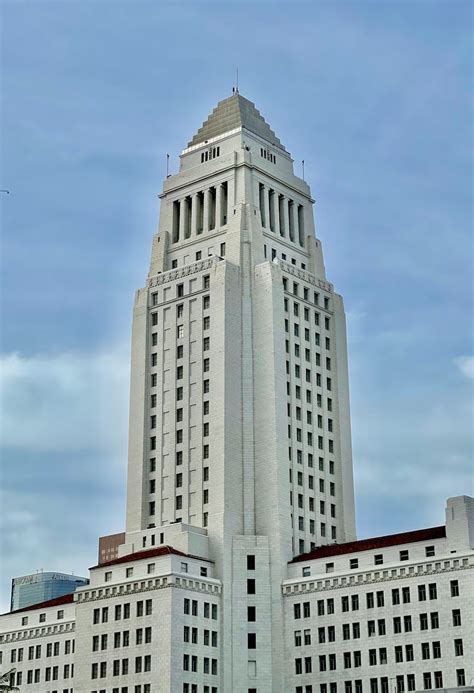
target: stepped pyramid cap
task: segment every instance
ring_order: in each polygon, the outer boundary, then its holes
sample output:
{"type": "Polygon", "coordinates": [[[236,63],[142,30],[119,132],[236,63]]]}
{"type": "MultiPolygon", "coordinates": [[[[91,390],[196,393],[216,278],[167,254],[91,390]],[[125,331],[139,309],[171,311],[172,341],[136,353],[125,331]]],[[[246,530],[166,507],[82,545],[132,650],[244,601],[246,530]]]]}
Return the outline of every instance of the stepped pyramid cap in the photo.
{"type": "Polygon", "coordinates": [[[188,144],[188,147],[194,146],[238,128],[244,128],[284,151],[285,148],[252,102],[237,93],[219,102],[217,106],[188,144]]]}

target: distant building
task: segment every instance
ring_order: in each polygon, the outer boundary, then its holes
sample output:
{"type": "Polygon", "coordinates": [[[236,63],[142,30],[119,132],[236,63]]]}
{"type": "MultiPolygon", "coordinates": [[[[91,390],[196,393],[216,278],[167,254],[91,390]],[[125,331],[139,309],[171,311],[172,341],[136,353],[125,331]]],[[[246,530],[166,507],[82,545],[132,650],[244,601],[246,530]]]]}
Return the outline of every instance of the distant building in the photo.
{"type": "Polygon", "coordinates": [[[99,565],[112,560],[118,557],[119,547],[125,543],[125,532],[118,533],[99,537],[98,554],[98,561],[99,565]]]}
{"type": "Polygon", "coordinates": [[[34,574],[13,578],[12,582],[11,597],[11,610],[14,611],[57,598],[67,594],[73,593],[78,587],[82,587],[88,584],[89,580],[86,578],[73,575],[55,572],[42,572],[34,574]]]}

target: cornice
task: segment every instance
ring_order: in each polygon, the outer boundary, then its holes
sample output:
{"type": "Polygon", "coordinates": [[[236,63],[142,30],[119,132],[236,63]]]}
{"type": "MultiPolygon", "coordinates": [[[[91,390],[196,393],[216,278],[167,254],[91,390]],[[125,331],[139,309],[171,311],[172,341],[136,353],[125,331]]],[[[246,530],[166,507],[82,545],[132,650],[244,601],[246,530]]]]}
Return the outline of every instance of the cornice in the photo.
{"type": "Polygon", "coordinates": [[[372,571],[355,575],[327,578],[309,577],[305,580],[282,585],[282,593],[285,598],[297,595],[346,589],[360,588],[383,583],[402,581],[411,578],[428,577],[474,569],[474,563],[469,564],[469,558],[438,561],[434,564],[440,566],[433,569],[433,563],[423,564],[414,566],[393,568],[379,571],[372,571]]]}

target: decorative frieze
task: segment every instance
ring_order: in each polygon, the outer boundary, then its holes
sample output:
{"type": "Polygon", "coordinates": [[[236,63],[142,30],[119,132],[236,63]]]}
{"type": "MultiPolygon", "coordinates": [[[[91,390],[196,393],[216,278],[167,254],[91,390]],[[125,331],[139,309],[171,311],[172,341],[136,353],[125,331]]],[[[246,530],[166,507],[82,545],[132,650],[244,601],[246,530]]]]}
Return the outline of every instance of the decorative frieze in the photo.
{"type": "Polygon", "coordinates": [[[283,260],[279,259],[275,259],[274,262],[284,271],[312,285],[332,293],[333,291],[333,285],[330,283],[320,279],[317,279],[314,275],[283,260]]]}
{"type": "Polygon", "coordinates": [[[216,265],[219,262],[224,261],[217,256],[213,256],[203,260],[164,272],[148,280],[148,287],[151,288],[172,282],[183,278],[190,275],[196,274],[209,269],[216,265]]]}

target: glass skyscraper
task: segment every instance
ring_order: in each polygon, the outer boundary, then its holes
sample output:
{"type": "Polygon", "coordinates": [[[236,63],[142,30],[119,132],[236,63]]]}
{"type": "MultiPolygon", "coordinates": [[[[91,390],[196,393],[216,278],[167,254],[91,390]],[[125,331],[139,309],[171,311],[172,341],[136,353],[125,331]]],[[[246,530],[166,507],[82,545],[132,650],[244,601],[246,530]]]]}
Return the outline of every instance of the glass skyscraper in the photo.
{"type": "Polygon", "coordinates": [[[77,588],[89,584],[89,579],[72,575],[55,572],[41,572],[33,574],[19,577],[12,579],[11,600],[11,611],[23,608],[59,597],[74,592],[77,588]]]}

